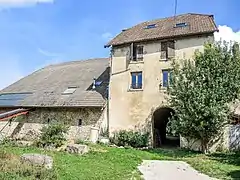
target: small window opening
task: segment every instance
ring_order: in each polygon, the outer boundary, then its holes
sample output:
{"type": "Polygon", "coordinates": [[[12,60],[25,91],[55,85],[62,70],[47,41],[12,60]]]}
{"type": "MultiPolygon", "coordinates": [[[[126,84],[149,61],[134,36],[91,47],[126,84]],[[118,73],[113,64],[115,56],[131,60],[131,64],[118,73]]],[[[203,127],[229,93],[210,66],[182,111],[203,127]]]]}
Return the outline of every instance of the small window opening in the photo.
{"type": "Polygon", "coordinates": [[[142,72],[132,72],[131,75],[131,89],[142,89],[142,72]]]}
{"type": "Polygon", "coordinates": [[[78,122],[78,126],[82,126],[82,119],[79,119],[78,122]]]}
{"type": "Polygon", "coordinates": [[[50,123],[50,119],[48,117],[47,121],[48,125],[50,123]]]}
{"type": "Polygon", "coordinates": [[[170,58],[176,57],[175,56],[175,42],[173,41],[163,41],[165,42],[161,42],[161,59],[168,60],[170,58]]]}
{"type": "Polygon", "coordinates": [[[149,25],[148,25],[144,28],[147,29],[156,28],[156,24],[151,24],[149,25]]]}
{"type": "Polygon", "coordinates": [[[162,81],[162,85],[163,87],[167,87],[171,85],[172,81],[172,70],[163,70],[162,73],[162,79],[163,77],[162,81]]]}
{"type": "Polygon", "coordinates": [[[189,24],[185,23],[176,23],[175,27],[177,28],[178,27],[185,27],[189,24]]]}
{"type": "Polygon", "coordinates": [[[143,60],[143,56],[144,46],[142,45],[137,45],[133,43],[131,45],[131,51],[130,49],[131,55],[131,60],[134,61],[139,61],[137,60],[141,61],[143,60]]]}
{"type": "Polygon", "coordinates": [[[137,46],[137,50],[136,48],[137,52],[137,59],[141,60],[142,58],[143,60],[143,46],[137,46]]]}

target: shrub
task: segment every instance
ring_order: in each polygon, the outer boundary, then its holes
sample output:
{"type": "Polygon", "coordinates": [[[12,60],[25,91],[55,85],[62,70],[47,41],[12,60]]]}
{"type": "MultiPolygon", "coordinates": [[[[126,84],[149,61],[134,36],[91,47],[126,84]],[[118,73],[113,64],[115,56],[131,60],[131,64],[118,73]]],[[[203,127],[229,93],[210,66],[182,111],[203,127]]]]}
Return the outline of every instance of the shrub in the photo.
{"type": "Polygon", "coordinates": [[[66,140],[65,136],[64,136],[67,132],[68,131],[68,127],[63,124],[58,123],[54,123],[47,126],[44,126],[41,131],[41,135],[39,140],[37,142],[37,146],[40,147],[54,147],[56,148],[62,146],[66,140]]]}
{"type": "Polygon", "coordinates": [[[16,142],[12,139],[8,138],[10,137],[6,137],[1,140],[3,141],[0,141],[0,145],[5,146],[16,146],[16,142]]]}
{"type": "Polygon", "coordinates": [[[149,138],[149,133],[143,133],[131,131],[122,130],[120,131],[115,133],[113,137],[110,138],[110,142],[118,146],[123,146],[125,147],[130,146],[136,148],[140,147],[144,147],[148,146],[149,138]]]}

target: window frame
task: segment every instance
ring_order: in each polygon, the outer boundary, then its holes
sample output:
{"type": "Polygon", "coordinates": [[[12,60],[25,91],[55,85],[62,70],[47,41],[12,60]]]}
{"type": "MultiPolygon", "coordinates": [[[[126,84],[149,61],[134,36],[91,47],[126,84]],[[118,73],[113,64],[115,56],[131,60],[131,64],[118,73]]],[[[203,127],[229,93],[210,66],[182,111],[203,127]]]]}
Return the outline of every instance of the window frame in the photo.
{"type": "Polygon", "coordinates": [[[175,57],[175,42],[174,40],[170,40],[168,41],[163,41],[161,42],[160,59],[163,60],[167,61],[168,60],[174,57],[175,57]],[[174,53],[172,55],[171,51],[171,49],[174,53]],[[163,58],[163,53],[165,53],[165,55],[163,58]]]}
{"type": "Polygon", "coordinates": [[[164,89],[169,87],[170,86],[171,86],[172,77],[172,73],[173,69],[162,69],[162,73],[161,76],[162,74],[161,83],[161,88],[165,88],[164,89]],[[165,86],[164,73],[165,72],[167,72],[167,83],[165,86]]]}
{"type": "Polygon", "coordinates": [[[138,60],[142,60],[143,58],[144,50],[144,46],[142,45],[137,45],[136,48],[136,59],[138,60]]]}
{"type": "Polygon", "coordinates": [[[134,62],[143,61],[144,47],[144,45],[137,44],[135,43],[131,43],[130,48],[130,61],[134,62]],[[141,51],[139,51],[139,48],[141,48],[141,51]]]}
{"type": "Polygon", "coordinates": [[[141,71],[133,71],[135,72],[131,72],[130,75],[130,89],[133,90],[142,90],[143,88],[143,72],[141,71]],[[135,83],[133,83],[133,77],[135,77],[135,83]],[[139,77],[141,77],[141,81],[139,84],[139,77]],[[135,76],[133,75],[136,74],[135,76]]]}

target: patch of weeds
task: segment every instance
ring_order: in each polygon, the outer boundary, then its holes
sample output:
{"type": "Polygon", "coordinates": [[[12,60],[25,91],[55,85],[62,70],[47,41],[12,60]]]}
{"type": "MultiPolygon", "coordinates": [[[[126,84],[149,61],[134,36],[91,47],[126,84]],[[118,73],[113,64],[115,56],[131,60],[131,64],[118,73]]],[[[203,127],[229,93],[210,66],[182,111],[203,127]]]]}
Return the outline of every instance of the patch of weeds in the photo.
{"type": "Polygon", "coordinates": [[[16,141],[8,137],[5,137],[0,143],[0,145],[5,146],[17,146],[16,143],[16,141]]]}
{"type": "Polygon", "coordinates": [[[92,143],[90,142],[85,140],[79,139],[74,142],[76,144],[89,145],[92,143]]]}
{"type": "Polygon", "coordinates": [[[8,180],[9,179],[30,179],[53,180],[57,179],[57,176],[55,171],[53,170],[49,170],[42,167],[34,166],[27,164],[21,162],[19,157],[15,155],[5,152],[7,151],[1,150],[0,153],[0,179],[8,180]]]}

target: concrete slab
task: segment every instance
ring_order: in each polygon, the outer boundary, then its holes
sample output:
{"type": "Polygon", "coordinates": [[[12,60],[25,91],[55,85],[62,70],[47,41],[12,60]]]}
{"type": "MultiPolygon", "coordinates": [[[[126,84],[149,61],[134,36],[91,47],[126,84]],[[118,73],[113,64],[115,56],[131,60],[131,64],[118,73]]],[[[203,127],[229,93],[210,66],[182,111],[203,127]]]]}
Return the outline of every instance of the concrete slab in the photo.
{"type": "Polygon", "coordinates": [[[143,175],[144,180],[215,180],[217,179],[212,178],[197,171],[188,164],[186,162],[178,161],[169,161],[149,160],[144,160],[143,162],[138,168],[143,175]]]}

